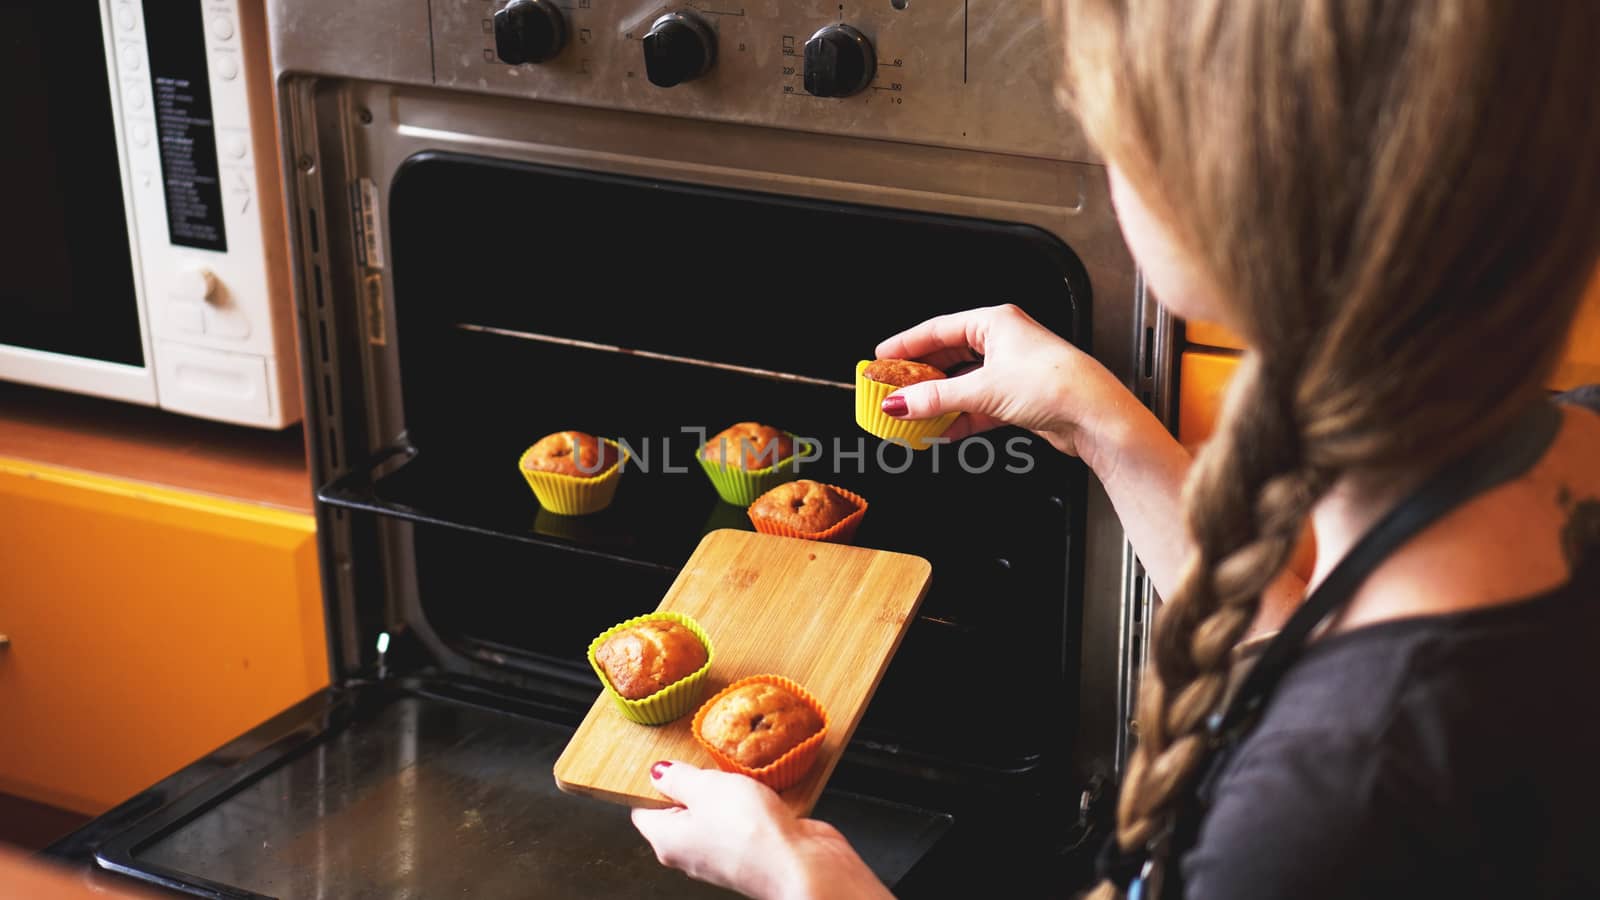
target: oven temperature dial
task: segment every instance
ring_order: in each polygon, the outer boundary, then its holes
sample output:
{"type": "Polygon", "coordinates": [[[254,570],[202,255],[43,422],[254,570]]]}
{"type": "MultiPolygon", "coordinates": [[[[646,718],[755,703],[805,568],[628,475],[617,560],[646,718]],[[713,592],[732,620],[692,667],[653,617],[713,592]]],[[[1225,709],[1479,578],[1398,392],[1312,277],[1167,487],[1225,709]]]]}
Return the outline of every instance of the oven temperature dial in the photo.
{"type": "Polygon", "coordinates": [[[544,62],[556,56],[565,46],[567,39],[567,26],[561,10],[550,0],[512,0],[505,7],[496,12],[493,18],[496,52],[503,62],[513,65],[544,62]]]}
{"type": "Polygon", "coordinates": [[[672,12],[657,18],[643,38],[642,42],[647,78],[658,87],[671,87],[704,75],[714,64],[716,53],[716,35],[694,15],[684,12],[672,12]]]}
{"type": "Polygon", "coordinates": [[[848,97],[866,89],[874,79],[876,72],[876,54],[871,42],[858,30],[845,24],[832,24],[819,29],[803,46],[804,90],[817,97],[848,97]]]}

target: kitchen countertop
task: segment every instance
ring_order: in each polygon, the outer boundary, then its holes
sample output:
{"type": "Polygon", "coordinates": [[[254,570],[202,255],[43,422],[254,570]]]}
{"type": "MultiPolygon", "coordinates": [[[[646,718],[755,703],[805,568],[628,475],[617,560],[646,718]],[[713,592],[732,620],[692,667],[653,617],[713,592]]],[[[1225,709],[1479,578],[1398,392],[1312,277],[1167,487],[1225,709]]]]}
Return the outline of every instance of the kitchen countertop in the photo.
{"type": "Polygon", "coordinates": [[[148,407],[0,382],[0,455],[211,496],[310,514],[313,500],[302,430],[298,425],[277,433],[201,420],[148,407]]]}

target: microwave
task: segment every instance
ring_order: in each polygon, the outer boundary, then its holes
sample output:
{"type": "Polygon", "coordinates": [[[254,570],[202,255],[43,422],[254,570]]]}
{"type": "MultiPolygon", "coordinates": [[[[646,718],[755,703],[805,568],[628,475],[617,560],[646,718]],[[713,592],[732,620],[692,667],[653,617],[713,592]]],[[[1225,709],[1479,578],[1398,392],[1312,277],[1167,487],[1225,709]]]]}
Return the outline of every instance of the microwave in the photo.
{"type": "Polygon", "coordinates": [[[268,429],[285,428],[301,418],[270,72],[261,0],[0,0],[0,121],[7,123],[0,158],[7,180],[0,217],[0,379],[148,405],[191,416],[268,429]]]}

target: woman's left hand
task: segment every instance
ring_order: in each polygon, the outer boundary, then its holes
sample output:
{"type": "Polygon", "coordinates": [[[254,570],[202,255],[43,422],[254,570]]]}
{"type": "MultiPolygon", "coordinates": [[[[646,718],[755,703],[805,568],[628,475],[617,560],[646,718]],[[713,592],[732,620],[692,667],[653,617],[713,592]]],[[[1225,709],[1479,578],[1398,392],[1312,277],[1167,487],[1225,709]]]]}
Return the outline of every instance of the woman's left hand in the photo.
{"type": "Polygon", "coordinates": [[[692,877],[757,898],[883,898],[891,896],[837,830],[824,822],[798,817],[773,790],[745,776],[694,767],[686,763],[662,761],[652,766],[651,775],[658,790],[682,806],[658,810],[634,809],[631,819],[664,865],[682,870],[692,877]]]}

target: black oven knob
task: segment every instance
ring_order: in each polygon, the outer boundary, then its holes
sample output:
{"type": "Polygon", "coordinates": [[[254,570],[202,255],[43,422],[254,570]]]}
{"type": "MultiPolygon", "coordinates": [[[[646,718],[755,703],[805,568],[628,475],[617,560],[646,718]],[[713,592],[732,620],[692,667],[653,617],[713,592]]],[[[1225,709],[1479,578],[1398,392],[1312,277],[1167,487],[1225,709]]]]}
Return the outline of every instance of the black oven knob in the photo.
{"type": "Polygon", "coordinates": [[[497,56],[504,62],[513,65],[525,63],[541,63],[553,58],[563,49],[567,40],[567,26],[561,10],[547,0],[513,0],[494,14],[493,21],[497,56]]]}
{"type": "Polygon", "coordinates": [[[865,35],[849,25],[835,24],[826,26],[815,33],[804,45],[804,86],[807,92],[819,97],[847,97],[866,89],[874,79],[876,72],[875,50],[865,35]]]}
{"type": "Polygon", "coordinates": [[[657,18],[642,39],[647,77],[651,83],[661,87],[671,87],[704,75],[714,64],[716,53],[716,41],[714,33],[698,18],[686,12],[673,12],[657,18]]]}

